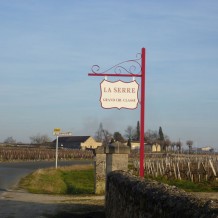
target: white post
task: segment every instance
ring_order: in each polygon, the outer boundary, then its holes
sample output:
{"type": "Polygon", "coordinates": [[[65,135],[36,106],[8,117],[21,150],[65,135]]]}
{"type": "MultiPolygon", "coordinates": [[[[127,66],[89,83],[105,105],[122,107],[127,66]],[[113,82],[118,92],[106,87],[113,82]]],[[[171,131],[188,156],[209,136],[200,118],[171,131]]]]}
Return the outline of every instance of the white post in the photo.
{"type": "Polygon", "coordinates": [[[57,166],[58,154],[58,137],[57,135],[56,142],[56,161],[55,166],[57,170],[57,166]]]}

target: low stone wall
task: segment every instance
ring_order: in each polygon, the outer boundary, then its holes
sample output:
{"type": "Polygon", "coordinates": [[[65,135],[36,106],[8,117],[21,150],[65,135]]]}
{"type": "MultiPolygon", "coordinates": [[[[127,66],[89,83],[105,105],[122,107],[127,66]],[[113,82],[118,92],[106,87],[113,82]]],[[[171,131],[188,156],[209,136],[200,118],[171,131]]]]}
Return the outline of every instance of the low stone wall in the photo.
{"type": "Polygon", "coordinates": [[[126,172],[120,171],[115,171],[107,174],[106,193],[106,200],[105,204],[106,214],[106,218],[185,218],[205,218],[213,218],[218,217],[218,213],[217,202],[209,200],[204,200],[196,197],[186,192],[175,187],[164,184],[151,180],[143,180],[137,177],[132,176],[126,172]]]}

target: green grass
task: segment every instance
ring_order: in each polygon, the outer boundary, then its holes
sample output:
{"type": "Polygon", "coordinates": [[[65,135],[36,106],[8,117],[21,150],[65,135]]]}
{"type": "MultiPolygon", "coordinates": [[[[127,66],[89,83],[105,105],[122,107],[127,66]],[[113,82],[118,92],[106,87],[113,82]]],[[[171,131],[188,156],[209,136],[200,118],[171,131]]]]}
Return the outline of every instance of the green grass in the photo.
{"type": "Polygon", "coordinates": [[[94,192],[94,188],[93,190],[94,184],[94,174],[93,170],[80,170],[82,171],[78,171],[64,172],[63,170],[62,174],[62,178],[65,183],[67,187],[67,193],[72,194],[89,194],[94,192]]]}
{"type": "MultiPolygon", "coordinates": [[[[175,186],[188,192],[218,192],[218,182],[216,181],[211,182],[207,182],[195,183],[190,181],[184,180],[175,180],[171,179],[169,180],[163,177],[158,177],[156,178],[152,178],[153,179],[166,184],[170,185],[175,186]]],[[[149,178],[151,179],[151,177],[144,176],[146,177],[144,178],[149,178]]]]}
{"type": "Polygon", "coordinates": [[[75,166],[73,167],[65,167],[56,169],[52,168],[46,169],[41,169],[34,172],[24,178],[20,182],[20,187],[26,189],[32,193],[55,194],[94,194],[94,170],[92,166],[75,166]]]}

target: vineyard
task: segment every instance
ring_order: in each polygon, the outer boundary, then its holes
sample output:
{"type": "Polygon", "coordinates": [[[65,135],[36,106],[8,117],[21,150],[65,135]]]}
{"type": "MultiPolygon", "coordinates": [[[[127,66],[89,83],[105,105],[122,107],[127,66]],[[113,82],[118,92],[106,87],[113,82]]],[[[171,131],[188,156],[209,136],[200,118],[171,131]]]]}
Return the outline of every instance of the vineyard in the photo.
{"type": "MultiPolygon", "coordinates": [[[[25,148],[19,147],[0,147],[0,162],[3,161],[28,161],[49,160],[54,160],[55,158],[55,149],[45,148],[39,148],[29,147],[31,148],[23,147],[25,148]]],[[[58,158],[61,159],[65,160],[74,159],[89,159],[93,158],[93,153],[92,151],[84,150],[77,150],[69,149],[67,150],[63,149],[59,149],[58,154],[58,158]]]]}
{"type": "MultiPolygon", "coordinates": [[[[151,155],[146,155],[144,164],[145,174],[154,178],[159,176],[164,177],[168,179],[189,180],[196,183],[200,182],[209,181],[218,181],[218,155],[187,155],[181,154],[177,155],[171,154],[149,154],[151,155]]],[[[139,169],[139,163],[136,159],[133,161],[135,169],[139,169]]]]}

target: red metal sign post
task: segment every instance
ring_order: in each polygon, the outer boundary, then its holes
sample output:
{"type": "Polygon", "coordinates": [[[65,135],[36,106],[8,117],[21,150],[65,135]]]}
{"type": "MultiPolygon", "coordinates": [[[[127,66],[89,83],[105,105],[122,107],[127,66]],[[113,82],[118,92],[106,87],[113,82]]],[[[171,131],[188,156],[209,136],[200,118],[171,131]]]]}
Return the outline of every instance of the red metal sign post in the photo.
{"type": "Polygon", "coordinates": [[[145,118],[145,57],[145,48],[142,48],[141,66],[141,106],[140,121],[140,177],[144,177],[144,136],[145,118]]]}
{"type": "Polygon", "coordinates": [[[118,64],[114,66],[107,70],[100,73],[98,72],[100,68],[97,64],[92,67],[92,73],[87,74],[90,76],[104,76],[104,77],[108,76],[115,77],[141,77],[141,97],[140,106],[141,104],[140,113],[140,167],[139,174],[140,172],[140,177],[144,177],[144,140],[145,120],[145,76],[146,74],[145,69],[146,61],[145,63],[146,55],[145,48],[142,48],[141,55],[142,56],[138,59],[125,61],[118,64]],[[137,69],[138,66],[140,68],[139,73],[134,73],[137,69]],[[125,64],[130,64],[129,68],[127,68],[125,64]],[[111,73],[112,70],[114,70],[114,73],[111,73]],[[139,62],[141,59],[141,63],[139,62]]]}

